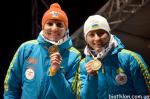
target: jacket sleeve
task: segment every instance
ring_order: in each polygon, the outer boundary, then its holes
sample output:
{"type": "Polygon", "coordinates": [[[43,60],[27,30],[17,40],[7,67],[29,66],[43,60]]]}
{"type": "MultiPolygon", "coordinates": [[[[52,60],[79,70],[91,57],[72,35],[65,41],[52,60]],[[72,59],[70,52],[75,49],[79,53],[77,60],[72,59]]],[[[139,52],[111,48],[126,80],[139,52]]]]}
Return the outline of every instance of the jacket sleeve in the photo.
{"type": "Polygon", "coordinates": [[[150,80],[150,76],[147,65],[146,64],[141,56],[142,55],[137,54],[132,52],[131,54],[130,52],[131,57],[130,58],[130,67],[131,75],[133,80],[133,84],[136,91],[136,94],[144,95],[150,93],[150,83],[149,85],[150,80]]]}
{"type": "Polygon", "coordinates": [[[21,90],[22,76],[21,78],[22,73],[21,66],[23,62],[22,54],[23,54],[20,48],[19,48],[15,54],[12,60],[8,69],[7,74],[5,78],[4,85],[4,99],[20,99],[21,93],[22,91],[21,90]]]}
{"type": "Polygon", "coordinates": [[[72,83],[75,76],[75,74],[77,70],[77,68],[79,64],[79,62],[81,58],[81,54],[79,53],[74,59],[74,60],[71,66],[69,66],[69,70],[67,71],[69,71],[65,76],[62,70],[61,71],[61,67],[59,70],[54,76],[50,76],[50,81],[52,89],[55,95],[58,99],[75,99],[76,97],[74,93],[73,92],[72,87],[72,83]]]}
{"type": "Polygon", "coordinates": [[[98,87],[98,79],[97,75],[91,76],[88,75],[85,68],[85,64],[82,64],[81,62],[80,69],[80,98],[83,99],[97,99],[98,87]]]}

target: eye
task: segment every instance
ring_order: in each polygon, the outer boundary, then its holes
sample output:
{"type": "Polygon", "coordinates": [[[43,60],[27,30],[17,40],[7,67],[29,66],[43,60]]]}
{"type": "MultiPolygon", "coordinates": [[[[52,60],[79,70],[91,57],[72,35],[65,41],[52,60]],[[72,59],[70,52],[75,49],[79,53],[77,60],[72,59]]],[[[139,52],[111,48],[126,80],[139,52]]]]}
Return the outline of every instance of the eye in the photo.
{"type": "Polygon", "coordinates": [[[97,35],[100,37],[105,33],[103,32],[97,32],[97,35]]]}
{"type": "Polygon", "coordinates": [[[49,25],[47,26],[52,26],[54,24],[51,22],[46,23],[49,25]]]}
{"type": "Polygon", "coordinates": [[[62,28],[64,27],[64,24],[60,22],[57,22],[56,25],[57,27],[62,28]]]}
{"type": "Polygon", "coordinates": [[[89,34],[90,37],[94,37],[95,35],[95,33],[91,32],[89,34]]]}

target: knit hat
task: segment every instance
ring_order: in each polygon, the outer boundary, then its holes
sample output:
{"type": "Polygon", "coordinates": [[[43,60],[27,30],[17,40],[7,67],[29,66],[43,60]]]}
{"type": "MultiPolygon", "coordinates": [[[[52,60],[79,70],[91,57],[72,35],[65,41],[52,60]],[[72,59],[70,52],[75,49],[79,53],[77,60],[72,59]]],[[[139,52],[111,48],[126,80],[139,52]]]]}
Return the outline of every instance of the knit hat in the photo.
{"type": "Polygon", "coordinates": [[[42,30],[44,26],[44,25],[46,22],[47,21],[51,19],[54,19],[63,21],[66,27],[67,30],[68,26],[68,19],[66,13],[63,11],[58,3],[55,3],[51,4],[49,9],[44,13],[42,20],[42,30]]]}
{"type": "Polygon", "coordinates": [[[96,15],[91,15],[93,16],[89,16],[87,20],[85,21],[84,26],[84,36],[86,40],[87,33],[89,32],[89,31],[101,29],[106,31],[106,32],[110,33],[110,27],[106,19],[107,18],[102,17],[104,16],[96,15]]]}

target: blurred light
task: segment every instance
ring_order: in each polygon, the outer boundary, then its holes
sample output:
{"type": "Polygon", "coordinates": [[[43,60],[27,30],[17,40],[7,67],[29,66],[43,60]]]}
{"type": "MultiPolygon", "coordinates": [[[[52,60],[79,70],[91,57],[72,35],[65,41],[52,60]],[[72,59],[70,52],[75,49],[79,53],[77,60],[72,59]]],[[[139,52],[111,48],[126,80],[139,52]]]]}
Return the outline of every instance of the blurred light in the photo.
{"type": "Polygon", "coordinates": [[[148,44],[148,48],[150,49],[150,44],[148,44]]]}

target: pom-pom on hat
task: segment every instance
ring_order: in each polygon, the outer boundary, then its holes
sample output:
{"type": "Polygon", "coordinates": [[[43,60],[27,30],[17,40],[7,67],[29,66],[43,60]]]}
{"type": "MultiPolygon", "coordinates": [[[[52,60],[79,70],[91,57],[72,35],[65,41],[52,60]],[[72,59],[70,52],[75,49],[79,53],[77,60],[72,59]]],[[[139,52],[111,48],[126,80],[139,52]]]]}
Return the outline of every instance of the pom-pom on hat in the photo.
{"type": "Polygon", "coordinates": [[[66,13],[63,11],[58,3],[55,3],[51,4],[49,9],[44,13],[42,20],[42,30],[44,26],[47,21],[51,19],[54,19],[63,21],[66,27],[67,30],[68,26],[68,19],[66,13]]]}
{"type": "Polygon", "coordinates": [[[89,16],[85,22],[84,25],[84,36],[86,40],[87,33],[93,30],[97,30],[100,29],[104,30],[109,33],[110,33],[110,27],[106,19],[107,18],[102,17],[104,16],[96,15],[91,15],[93,16],[89,16]]]}

